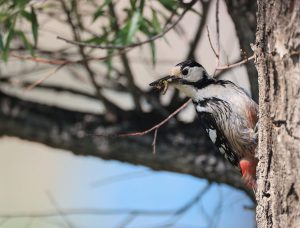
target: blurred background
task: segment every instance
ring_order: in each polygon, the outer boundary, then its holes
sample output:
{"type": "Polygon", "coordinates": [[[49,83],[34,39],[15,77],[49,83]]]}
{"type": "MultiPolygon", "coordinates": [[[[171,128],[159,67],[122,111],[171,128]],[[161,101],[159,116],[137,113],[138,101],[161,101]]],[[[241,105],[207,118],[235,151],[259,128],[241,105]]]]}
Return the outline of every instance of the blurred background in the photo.
{"type": "Polygon", "coordinates": [[[239,174],[218,155],[203,133],[195,134],[198,122],[191,104],[158,130],[156,145],[156,155],[152,153],[153,132],[144,136],[119,138],[97,136],[97,134],[112,134],[143,131],[163,120],[187,100],[171,88],[163,95],[149,89],[149,83],[167,74],[172,66],[188,58],[193,58],[203,65],[209,73],[223,79],[228,79],[241,86],[256,99],[257,95],[257,78],[252,62],[232,68],[225,67],[251,56],[250,41],[254,42],[255,24],[255,3],[246,1],[171,1],[166,0],[96,1],[92,0],[54,1],[20,1],[0,2],[1,39],[0,92],[0,136],[0,227],[184,227],[255,227],[255,205],[250,191],[244,187],[239,174]],[[215,70],[219,67],[227,68],[223,70],[215,70]],[[218,57],[214,54],[213,48],[217,51],[218,57]]]}

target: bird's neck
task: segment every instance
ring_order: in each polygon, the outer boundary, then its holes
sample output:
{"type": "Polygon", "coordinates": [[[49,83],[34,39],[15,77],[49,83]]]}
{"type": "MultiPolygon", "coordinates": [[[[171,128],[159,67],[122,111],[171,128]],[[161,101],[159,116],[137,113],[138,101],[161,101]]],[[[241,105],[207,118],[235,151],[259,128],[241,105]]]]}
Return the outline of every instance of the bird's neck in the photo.
{"type": "Polygon", "coordinates": [[[211,77],[205,77],[195,82],[191,82],[189,81],[183,80],[181,84],[175,85],[175,89],[176,88],[187,96],[193,99],[194,98],[196,97],[199,90],[205,89],[206,88],[213,84],[217,84],[217,80],[211,77]]]}

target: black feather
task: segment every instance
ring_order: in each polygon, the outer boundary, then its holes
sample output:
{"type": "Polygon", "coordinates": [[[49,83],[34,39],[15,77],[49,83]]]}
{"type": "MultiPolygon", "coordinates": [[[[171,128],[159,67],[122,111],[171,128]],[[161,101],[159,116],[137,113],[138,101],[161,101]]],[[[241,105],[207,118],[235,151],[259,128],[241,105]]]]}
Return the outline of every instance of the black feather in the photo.
{"type": "MultiPolygon", "coordinates": [[[[210,113],[204,112],[200,112],[196,110],[197,114],[201,123],[201,125],[205,130],[209,137],[209,130],[215,130],[216,132],[216,139],[214,143],[212,139],[212,141],[219,150],[221,154],[223,154],[226,159],[234,166],[238,168],[239,168],[239,160],[241,159],[235,151],[231,148],[230,144],[226,138],[221,130],[222,129],[219,129],[215,119],[214,118],[210,113]],[[224,151],[224,153],[221,152],[224,151]]],[[[198,104],[202,107],[206,107],[209,103],[217,106],[220,105],[230,109],[230,107],[223,100],[213,97],[212,98],[208,98],[198,101],[193,101],[195,108],[198,104]]]]}
{"type": "Polygon", "coordinates": [[[175,66],[180,66],[181,68],[181,70],[188,66],[189,67],[195,67],[195,66],[199,67],[203,67],[203,66],[192,59],[189,59],[187,60],[179,63],[175,66]]]}

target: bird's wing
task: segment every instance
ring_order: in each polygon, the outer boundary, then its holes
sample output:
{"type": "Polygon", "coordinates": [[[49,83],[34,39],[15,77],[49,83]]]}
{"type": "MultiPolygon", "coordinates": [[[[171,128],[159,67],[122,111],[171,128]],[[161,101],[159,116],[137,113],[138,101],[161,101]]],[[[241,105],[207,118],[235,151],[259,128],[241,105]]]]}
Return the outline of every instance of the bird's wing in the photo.
{"type": "Polygon", "coordinates": [[[200,121],[201,127],[203,127],[211,140],[218,149],[220,152],[231,164],[239,169],[239,162],[240,158],[237,153],[232,150],[229,143],[226,138],[219,129],[218,129],[214,119],[211,115],[211,114],[203,112],[201,113],[197,112],[200,121]]]}

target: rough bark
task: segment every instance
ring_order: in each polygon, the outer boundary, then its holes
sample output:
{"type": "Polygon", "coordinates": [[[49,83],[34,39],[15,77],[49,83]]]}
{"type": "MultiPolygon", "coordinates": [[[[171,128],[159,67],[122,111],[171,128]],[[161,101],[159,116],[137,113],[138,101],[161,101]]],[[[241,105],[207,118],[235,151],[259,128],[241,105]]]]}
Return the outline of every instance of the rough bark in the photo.
{"type": "Polygon", "coordinates": [[[256,43],[257,67],[259,75],[260,103],[260,113],[259,146],[257,155],[259,159],[258,170],[257,174],[258,178],[257,201],[257,221],[258,227],[300,227],[300,204],[299,199],[300,195],[300,129],[300,67],[299,62],[300,40],[300,1],[290,1],[278,0],[264,1],[260,0],[258,3],[258,23],[256,43]]]}
{"type": "Polygon", "coordinates": [[[137,131],[147,129],[161,121],[161,117],[154,113],[143,113],[135,111],[128,111],[124,112],[123,117],[120,121],[113,124],[107,121],[104,116],[78,112],[28,101],[12,96],[0,92],[0,135],[6,135],[18,137],[28,140],[42,143],[49,146],[67,150],[77,155],[82,155],[99,157],[103,159],[112,159],[139,165],[144,165],[156,170],[164,170],[190,174],[194,176],[207,179],[208,181],[228,184],[234,187],[242,190],[252,197],[251,193],[243,184],[239,173],[221,157],[212,144],[208,140],[203,133],[199,132],[198,123],[186,124],[173,121],[169,121],[168,125],[159,129],[156,148],[158,154],[154,155],[151,151],[151,146],[153,138],[152,134],[139,137],[107,137],[91,136],[97,134],[112,134],[137,131]]]}

